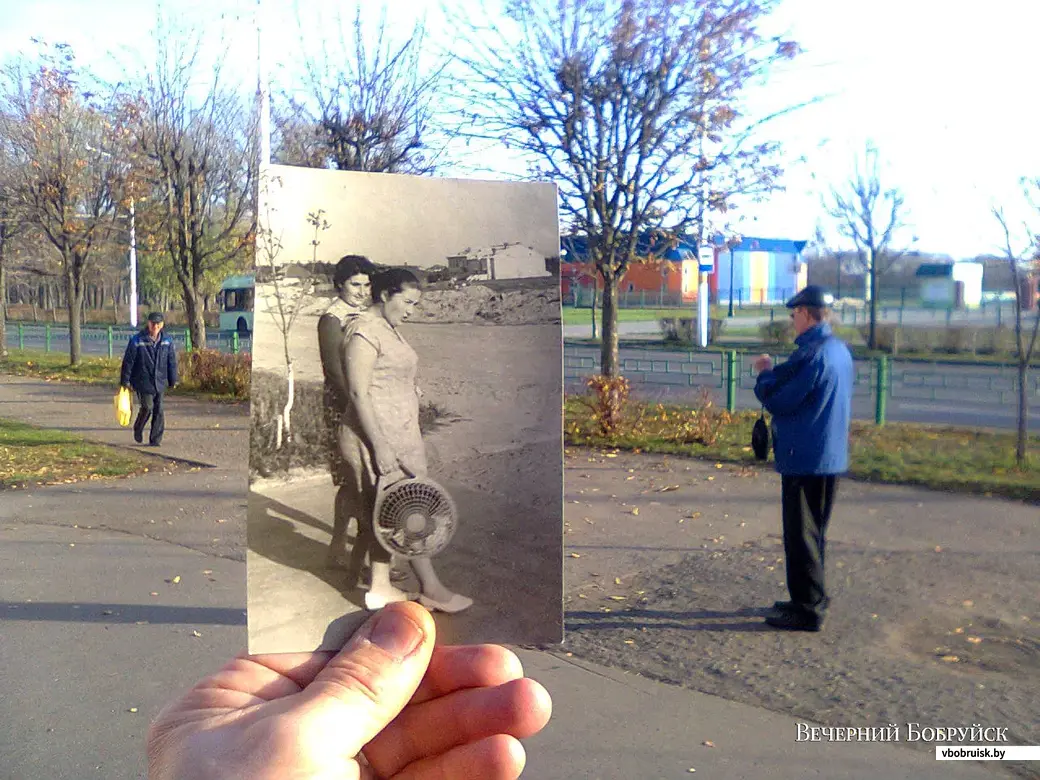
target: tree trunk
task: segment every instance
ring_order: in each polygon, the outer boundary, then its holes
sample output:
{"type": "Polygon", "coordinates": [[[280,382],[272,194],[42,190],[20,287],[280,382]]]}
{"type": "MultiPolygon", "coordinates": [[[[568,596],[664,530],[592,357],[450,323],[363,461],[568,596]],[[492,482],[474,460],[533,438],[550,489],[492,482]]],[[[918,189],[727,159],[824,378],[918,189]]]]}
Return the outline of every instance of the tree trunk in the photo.
{"type": "Polygon", "coordinates": [[[870,259],[870,264],[868,268],[869,280],[870,304],[869,325],[868,348],[874,351],[877,347],[876,329],[877,331],[877,285],[876,258],[872,250],[868,255],[870,259]]]}
{"type": "Polygon", "coordinates": [[[291,413],[294,403],[294,371],[292,361],[287,356],[287,398],[284,407],[279,411],[276,423],[276,449],[281,449],[283,442],[283,433],[286,444],[292,441],[291,430],[291,413]]]}
{"type": "Polygon", "coordinates": [[[1021,467],[1025,460],[1028,435],[1028,394],[1027,390],[1028,370],[1028,362],[1020,354],[1018,369],[1018,409],[1016,455],[1016,464],[1021,467]]]}
{"type": "Polygon", "coordinates": [[[3,244],[0,242],[0,358],[6,358],[8,354],[6,331],[7,305],[7,280],[3,252],[3,244]]]}
{"type": "Polygon", "coordinates": [[[612,271],[605,274],[603,295],[601,323],[602,327],[601,370],[602,375],[612,378],[619,375],[618,312],[618,281],[612,271]]]}
{"type": "Polygon", "coordinates": [[[206,327],[201,297],[198,293],[187,285],[182,284],[183,290],[183,302],[185,306],[186,318],[191,338],[193,349],[206,349],[206,327]]]}
{"type": "Polygon", "coordinates": [[[81,361],[81,328],[82,306],[84,294],[81,281],[78,277],[75,266],[76,261],[73,257],[66,260],[66,280],[67,286],[66,297],[69,331],[69,345],[70,365],[79,365],[81,361]]]}

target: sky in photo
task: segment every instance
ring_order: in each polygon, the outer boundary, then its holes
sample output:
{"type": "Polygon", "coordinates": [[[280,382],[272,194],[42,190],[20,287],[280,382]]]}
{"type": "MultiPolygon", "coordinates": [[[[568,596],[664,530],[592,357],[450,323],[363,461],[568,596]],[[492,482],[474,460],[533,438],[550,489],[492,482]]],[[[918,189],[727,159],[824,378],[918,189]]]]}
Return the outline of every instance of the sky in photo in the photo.
{"type": "MultiPolygon", "coordinates": [[[[1031,88],[1035,72],[1033,35],[1040,26],[1040,4],[995,0],[982,4],[953,0],[783,0],[769,27],[799,42],[806,53],[773,75],[769,84],[748,97],[752,112],[765,112],[816,98],[817,102],[773,122],[769,133],[784,144],[785,190],[743,210],[737,229],[745,235],[810,239],[819,225],[835,247],[841,245],[819,203],[824,192],[846,181],[868,142],[880,151],[883,187],[899,187],[905,195],[908,227],[899,240],[922,251],[965,257],[998,249],[1002,236],[990,209],[1003,205],[1016,226],[1029,213],[1018,183],[1021,176],[1040,176],[1040,147],[1033,141],[1037,111],[1031,88]]],[[[31,48],[31,37],[71,43],[80,63],[116,79],[148,62],[156,8],[154,0],[0,0],[0,59],[31,48]]],[[[273,75],[284,82],[294,83],[293,54],[303,45],[312,51],[324,40],[335,49],[335,16],[338,10],[349,22],[353,5],[333,0],[307,0],[302,14],[291,0],[264,0],[273,75]]],[[[178,18],[199,23],[206,32],[211,52],[228,51],[231,69],[244,85],[256,82],[255,0],[187,0],[173,4],[178,18]]],[[[439,12],[439,0],[394,0],[388,19],[392,35],[406,36],[417,18],[426,16],[430,43],[451,50],[452,37],[439,12]]],[[[497,170],[502,177],[516,176],[523,170],[504,153],[490,152],[482,167],[497,170]]],[[[455,0],[454,5],[477,12],[478,0],[455,0]]],[[[460,170],[445,169],[443,175],[461,176],[460,170]]]]}

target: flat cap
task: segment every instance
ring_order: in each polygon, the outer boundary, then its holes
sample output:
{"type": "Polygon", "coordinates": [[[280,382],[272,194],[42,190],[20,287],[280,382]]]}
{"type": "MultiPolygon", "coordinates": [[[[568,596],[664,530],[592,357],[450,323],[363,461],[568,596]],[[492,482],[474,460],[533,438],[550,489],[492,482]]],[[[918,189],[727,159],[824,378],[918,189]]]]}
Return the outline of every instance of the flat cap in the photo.
{"type": "Polygon", "coordinates": [[[162,313],[158,312],[152,312],[147,316],[147,321],[153,323],[161,323],[164,321],[164,317],[162,313]]]}
{"type": "Polygon", "coordinates": [[[800,291],[785,304],[787,308],[794,308],[802,306],[806,307],[825,308],[830,307],[834,302],[834,297],[822,288],[816,285],[808,285],[800,291]]]}

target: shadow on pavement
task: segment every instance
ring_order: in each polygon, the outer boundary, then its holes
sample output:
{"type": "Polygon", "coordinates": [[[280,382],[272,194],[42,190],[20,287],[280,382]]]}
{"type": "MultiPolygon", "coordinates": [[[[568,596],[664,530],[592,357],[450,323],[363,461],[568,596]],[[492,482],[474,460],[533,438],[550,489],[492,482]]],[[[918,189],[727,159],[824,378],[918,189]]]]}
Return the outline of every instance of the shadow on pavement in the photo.
{"type": "Polygon", "coordinates": [[[327,568],[326,563],[327,545],[298,532],[295,524],[310,526],[331,536],[332,529],[327,523],[299,510],[251,490],[249,498],[248,549],[276,564],[309,573],[337,591],[357,609],[364,610],[364,591],[357,587],[345,588],[345,576],[342,570],[327,568]]]}
{"type": "Polygon", "coordinates": [[[107,603],[42,602],[18,603],[0,601],[0,620],[69,622],[122,624],[131,623],[166,624],[200,624],[238,626],[246,624],[246,612],[239,608],[183,607],[154,605],[107,603]]]}
{"type": "Polygon", "coordinates": [[[630,628],[640,628],[650,632],[654,630],[671,629],[685,631],[776,632],[761,620],[768,614],[768,608],[745,608],[736,610],[669,611],[632,609],[619,614],[589,611],[568,611],[565,616],[566,630],[592,631],[630,628]]]}

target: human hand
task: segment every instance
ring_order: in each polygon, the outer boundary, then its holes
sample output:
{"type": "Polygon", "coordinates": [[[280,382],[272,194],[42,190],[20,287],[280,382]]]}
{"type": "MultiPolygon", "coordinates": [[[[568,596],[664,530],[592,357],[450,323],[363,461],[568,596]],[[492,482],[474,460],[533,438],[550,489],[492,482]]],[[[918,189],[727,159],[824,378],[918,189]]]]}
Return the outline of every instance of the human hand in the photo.
{"type": "Polygon", "coordinates": [[[425,467],[421,467],[417,464],[408,459],[398,459],[398,468],[409,478],[413,478],[417,476],[425,476],[426,472],[425,467]]]}
{"type": "Polygon", "coordinates": [[[773,365],[772,359],[768,354],[763,354],[754,360],[753,365],[755,371],[759,373],[771,369],[773,365]]]}
{"type": "Polygon", "coordinates": [[[151,726],[148,737],[149,780],[237,780],[357,778],[431,779],[436,778],[518,778],[526,760],[519,740],[539,732],[550,718],[551,700],[541,685],[524,677],[517,656],[499,645],[434,647],[435,626],[429,613],[416,603],[392,603],[366,621],[340,653],[241,656],[164,709],[151,726]]]}
{"type": "Polygon", "coordinates": [[[384,477],[398,469],[398,459],[392,449],[384,444],[373,446],[374,451],[375,467],[378,474],[384,477]]]}

